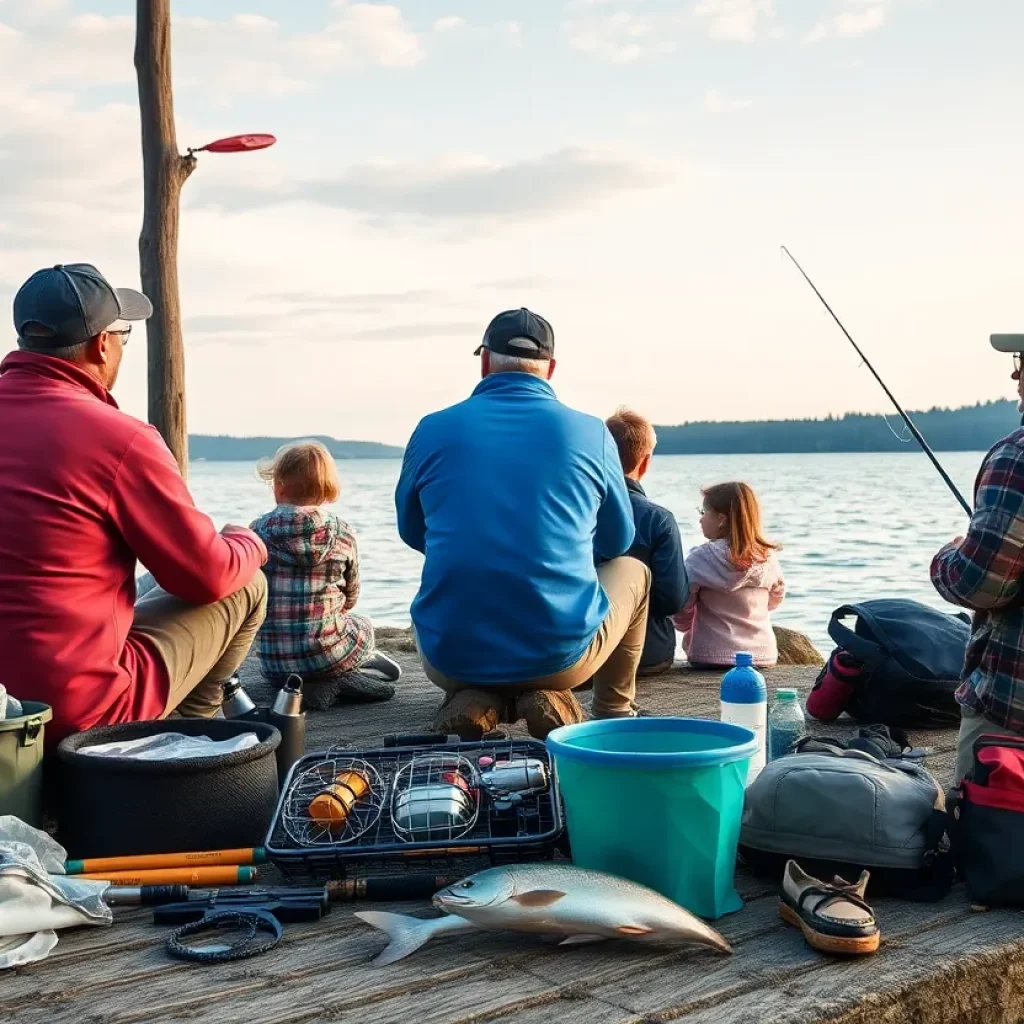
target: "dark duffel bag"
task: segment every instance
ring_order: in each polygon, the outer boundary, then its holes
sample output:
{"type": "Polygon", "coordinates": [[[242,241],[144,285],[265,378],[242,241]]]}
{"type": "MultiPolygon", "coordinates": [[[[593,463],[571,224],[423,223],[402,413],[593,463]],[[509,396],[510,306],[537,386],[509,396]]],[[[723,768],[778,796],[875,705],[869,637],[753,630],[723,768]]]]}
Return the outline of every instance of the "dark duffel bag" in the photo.
{"type": "Polygon", "coordinates": [[[860,722],[907,728],[948,728],[960,726],[960,710],[954,696],[960,682],[970,631],[969,619],[964,614],[948,614],[909,599],[882,599],[841,606],[834,611],[827,631],[836,644],[864,667],[846,707],[847,713],[860,722]],[[856,618],[853,629],[844,620],[856,618]]]}
{"type": "Polygon", "coordinates": [[[970,897],[977,903],[989,906],[1024,906],[1024,859],[1020,856],[1024,846],[1024,739],[999,736],[982,736],[975,742],[973,766],[956,792],[950,807],[954,824],[952,833],[958,872],[964,880],[970,897]]]}

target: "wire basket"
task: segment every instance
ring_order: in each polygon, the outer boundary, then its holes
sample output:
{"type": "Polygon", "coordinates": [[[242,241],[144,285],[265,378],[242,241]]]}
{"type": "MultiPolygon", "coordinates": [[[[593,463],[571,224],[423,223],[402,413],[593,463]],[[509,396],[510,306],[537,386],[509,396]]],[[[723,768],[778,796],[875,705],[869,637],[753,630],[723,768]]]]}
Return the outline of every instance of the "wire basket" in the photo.
{"type": "Polygon", "coordinates": [[[441,753],[416,757],[398,770],[392,782],[390,806],[391,824],[397,838],[403,842],[456,842],[472,832],[479,818],[480,806],[479,776],[475,767],[466,757],[458,754],[441,753]]]}
{"type": "Polygon", "coordinates": [[[364,759],[348,757],[329,757],[301,771],[288,786],[280,816],[282,826],[289,839],[300,847],[331,847],[353,842],[375,826],[384,810],[386,786],[376,768],[364,759]]]}

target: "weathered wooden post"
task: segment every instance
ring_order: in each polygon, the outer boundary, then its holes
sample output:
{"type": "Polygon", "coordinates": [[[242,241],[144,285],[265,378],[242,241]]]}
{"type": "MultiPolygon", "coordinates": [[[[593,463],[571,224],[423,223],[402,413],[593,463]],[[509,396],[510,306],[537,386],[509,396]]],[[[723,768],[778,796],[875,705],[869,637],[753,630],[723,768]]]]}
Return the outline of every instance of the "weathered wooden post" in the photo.
{"type": "Polygon", "coordinates": [[[142,289],[153,301],[154,313],[147,325],[148,349],[148,419],[160,432],[179,465],[183,476],[187,474],[188,446],[186,419],[184,361],[177,266],[180,191],[197,162],[191,153],[182,157],[177,148],[172,89],[170,0],[137,0],[137,23],[134,61],[137,74],[140,108],[144,182],[144,213],[139,245],[142,289]]]}

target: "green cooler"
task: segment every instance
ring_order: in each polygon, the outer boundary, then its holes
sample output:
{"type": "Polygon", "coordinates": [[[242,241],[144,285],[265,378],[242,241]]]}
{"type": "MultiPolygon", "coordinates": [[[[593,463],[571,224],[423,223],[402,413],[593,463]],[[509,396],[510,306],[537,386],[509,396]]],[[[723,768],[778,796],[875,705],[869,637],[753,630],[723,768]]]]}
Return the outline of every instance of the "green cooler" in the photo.
{"type": "Polygon", "coordinates": [[[13,815],[37,828],[41,823],[44,725],[52,719],[52,709],[46,704],[22,701],[23,713],[20,717],[0,719],[0,815],[13,815]]]}

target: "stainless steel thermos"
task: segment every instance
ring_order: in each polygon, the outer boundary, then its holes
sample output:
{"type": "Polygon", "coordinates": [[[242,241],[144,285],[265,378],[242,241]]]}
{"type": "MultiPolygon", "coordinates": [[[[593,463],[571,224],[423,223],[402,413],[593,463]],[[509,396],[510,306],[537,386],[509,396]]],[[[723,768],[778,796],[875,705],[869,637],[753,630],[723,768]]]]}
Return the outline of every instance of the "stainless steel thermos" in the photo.
{"type": "Polygon", "coordinates": [[[276,752],[277,756],[279,784],[283,785],[288,772],[291,768],[304,754],[305,736],[305,714],[302,710],[302,679],[297,675],[290,675],[278,693],[267,717],[267,721],[281,732],[281,742],[276,752]]]}
{"type": "Polygon", "coordinates": [[[243,688],[239,676],[233,675],[223,685],[222,712],[225,718],[232,719],[253,719],[258,720],[262,717],[259,710],[243,688]]]}
{"type": "Polygon", "coordinates": [[[289,770],[304,754],[305,732],[305,714],[302,710],[302,679],[296,675],[289,676],[270,708],[256,706],[244,689],[237,674],[223,684],[223,695],[222,710],[225,718],[260,721],[273,725],[281,733],[281,741],[276,752],[279,786],[283,784],[289,770]]]}

